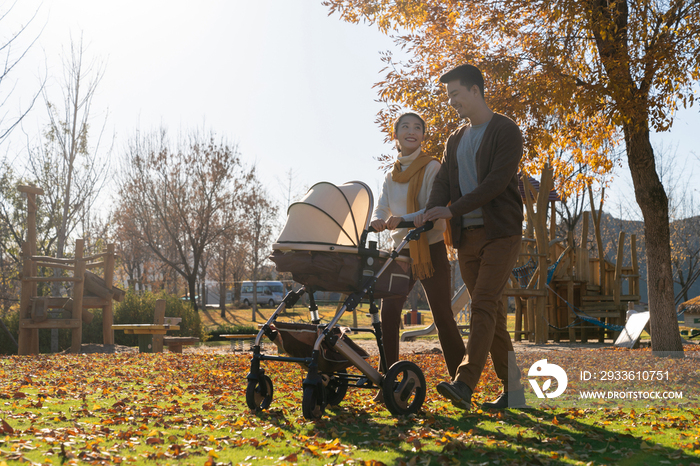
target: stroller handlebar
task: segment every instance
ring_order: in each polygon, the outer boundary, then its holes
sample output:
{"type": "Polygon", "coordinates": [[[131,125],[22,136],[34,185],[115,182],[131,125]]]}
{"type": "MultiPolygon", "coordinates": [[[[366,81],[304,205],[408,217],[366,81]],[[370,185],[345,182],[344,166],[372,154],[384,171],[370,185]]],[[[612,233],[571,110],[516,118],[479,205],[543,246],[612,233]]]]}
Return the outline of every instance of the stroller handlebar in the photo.
{"type": "MultiPolygon", "coordinates": [[[[397,225],[397,229],[404,228],[415,228],[411,233],[416,237],[422,233],[431,230],[433,227],[433,222],[429,221],[420,227],[416,228],[415,226],[413,221],[405,221],[401,222],[397,225]]],[[[370,232],[377,232],[370,224],[367,231],[370,232]]]]}

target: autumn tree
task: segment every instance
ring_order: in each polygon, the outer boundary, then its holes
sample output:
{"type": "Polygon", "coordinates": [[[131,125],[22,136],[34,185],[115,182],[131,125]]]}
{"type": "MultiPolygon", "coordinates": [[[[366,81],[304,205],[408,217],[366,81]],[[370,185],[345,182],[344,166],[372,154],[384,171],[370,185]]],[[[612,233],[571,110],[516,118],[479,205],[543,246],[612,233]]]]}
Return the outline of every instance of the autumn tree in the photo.
{"type": "Polygon", "coordinates": [[[62,97],[57,105],[46,90],[44,94],[48,123],[43,140],[29,151],[29,168],[34,180],[45,192],[40,201],[45,204],[51,229],[45,233],[52,236],[46,238],[46,243],[55,244],[55,255],[60,258],[64,256],[67,240],[73,232],[87,224],[91,209],[95,204],[107,180],[111,147],[105,149],[103,143],[104,119],[102,127],[92,138],[90,132],[94,118],[92,106],[97,87],[103,76],[104,72],[100,64],[94,61],[86,61],[85,48],[81,38],[78,42],[71,41],[70,50],[63,62],[64,75],[61,84],[62,97]]]}
{"type": "MultiPolygon", "coordinates": [[[[31,111],[42,92],[45,82],[45,78],[38,80],[36,88],[26,100],[22,101],[22,96],[15,94],[20,79],[26,83],[29,79],[22,75],[20,68],[27,54],[36,42],[39,36],[34,34],[31,27],[38,13],[38,9],[29,17],[17,18],[12,14],[16,1],[0,5],[0,78],[0,143],[5,142],[13,131],[31,111]]],[[[22,182],[15,175],[11,162],[2,156],[0,164],[0,304],[5,312],[9,309],[9,305],[17,299],[16,279],[19,269],[19,256],[23,232],[21,214],[23,202],[15,188],[22,182]]]]}
{"type": "MultiPolygon", "coordinates": [[[[693,297],[687,294],[700,276],[700,211],[697,207],[697,191],[688,188],[693,185],[695,177],[693,173],[687,171],[686,165],[673,171],[671,177],[673,182],[669,197],[670,213],[670,243],[674,282],[681,288],[675,296],[675,304],[686,301],[693,297]]],[[[677,158],[675,152],[668,160],[671,167],[676,168],[677,158]]]]}
{"type": "MultiPolygon", "coordinates": [[[[576,181],[584,176],[588,169],[585,163],[571,163],[576,167],[569,175],[559,180],[559,193],[561,201],[555,203],[555,209],[558,223],[557,227],[557,236],[563,238],[568,238],[569,232],[575,232],[577,226],[581,220],[584,211],[588,205],[588,189],[589,185],[576,181]]],[[[599,191],[602,196],[604,194],[607,183],[606,177],[599,176],[596,184],[590,187],[594,190],[599,191]]],[[[574,241],[577,241],[576,235],[574,235],[574,241]]],[[[563,156],[567,155],[562,153],[563,156]]]]}
{"type": "MultiPolygon", "coordinates": [[[[48,220],[51,227],[45,234],[50,235],[48,242],[55,243],[55,257],[64,258],[68,240],[75,230],[85,224],[92,208],[106,182],[109,168],[108,150],[103,152],[102,141],[103,131],[99,130],[94,138],[89,136],[93,118],[92,105],[97,87],[103,75],[103,69],[98,62],[86,60],[85,48],[81,39],[75,42],[71,39],[70,50],[63,59],[63,80],[60,84],[62,94],[58,104],[54,102],[46,88],[43,94],[46,107],[48,124],[42,142],[29,149],[29,168],[35,181],[44,191],[41,201],[47,204],[48,220]]],[[[58,333],[55,328],[52,332],[52,351],[58,350],[58,333]]],[[[63,270],[56,268],[53,276],[60,276],[63,270]]],[[[57,295],[60,287],[56,283],[52,294],[57,295]]]]}
{"type": "MultiPolygon", "coordinates": [[[[0,163],[0,267],[3,279],[7,286],[2,287],[6,292],[4,306],[19,299],[19,295],[14,292],[20,289],[11,283],[18,279],[22,264],[21,259],[22,244],[26,236],[26,223],[27,205],[26,196],[19,192],[18,186],[36,184],[36,180],[19,177],[13,168],[6,160],[0,163]]],[[[52,255],[55,251],[55,229],[51,217],[51,206],[44,201],[43,196],[38,196],[36,225],[37,233],[37,253],[41,255],[52,255]]],[[[41,296],[48,291],[47,283],[39,283],[38,288],[41,296]]],[[[39,268],[40,273],[44,274],[44,268],[39,268]]]]}
{"type": "Polygon", "coordinates": [[[688,300],[693,296],[689,295],[690,290],[700,277],[700,216],[696,216],[682,219],[671,223],[672,253],[672,261],[674,269],[674,281],[680,286],[680,290],[676,295],[675,304],[688,300]]]}
{"type": "Polygon", "coordinates": [[[119,226],[125,229],[129,229],[134,239],[146,245],[155,257],[185,279],[193,306],[197,310],[196,285],[202,259],[206,249],[236,225],[235,213],[252,175],[242,164],[237,147],[222,140],[217,141],[213,132],[206,136],[195,131],[186,137],[182,134],[175,144],[170,141],[165,130],[144,135],[137,133],[128,146],[119,187],[118,209],[131,220],[119,226]]]}
{"type": "Polygon", "coordinates": [[[656,171],[649,131],[666,131],[671,125],[678,105],[692,105],[694,98],[693,86],[700,77],[699,45],[697,38],[700,31],[700,2],[694,1],[520,0],[473,2],[466,0],[419,0],[392,2],[373,0],[325,0],[329,10],[349,22],[367,21],[393,37],[396,44],[410,55],[409,61],[397,62],[389,52],[384,58],[387,64],[385,79],[377,84],[380,99],[388,104],[377,119],[385,128],[398,109],[405,106],[422,111],[440,136],[428,142],[428,150],[436,148],[459,123],[457,115],[446,108],[446,96],[437,78],[453,66],[467,61],[478,65],[484,72],[488,84],[487,99],[492,108],[515,119],[523,129],[526,150],[524,168],[533,172],[545,162],[553,166],[559,179],[574,168],[555,156],[561,150],[572,153],[576,161],[590,165],[589,179],[611,169],[610,148],[623,144],[635,188],[635,197],[644,217],[648,264],[649,306],[651,310],[652,350],[657,354],[683,351],[673,304],[668,202],[667,195],[656,171]]]}
{"type": "Polygon", "coordinates": [[[9,2],[0,6],[0,28],[3,32],[0,38],[0,83],[0,142],[4,140],[20,123],[33,107],[40,95],[45,83],[45,78],[38,83],[38,91],[32,95],[27,104],[9,109],[10,97],[15,89],[19,78],[17,69],[23,59],[38,39],[38,35],[30,37],[31,31],[30,27],[35,20],[39,10],[35,10],[31,17],[27,18],[16,26],[9,24],[12,19],[11,14],[16,2],[9,2]],[[24,40],[28,41],[22,46],[24,40]]]}
{"type": "Polygon", "coordinates": [[[9,311],[10,305],[18,300],[19,296],[17,284],[21,267],[20,257],[21,249],[21,243],[24,233],[22,213],[23,203],[20,194],[16,188],[18,183],[11,166],[4,163],[0,167],[0,304],[3,314],[9,311]]]}
{"type": "MultiPolygon", "coordinates": [[[[251,281],[255,284],[259,278],[261,267],[267,260],[272,251],[270,247],[274,229],[276,225],[278,208],[271,199],[268,193],[261,183],[255,182],[250,185],[244,214],[244,218],[247,224],[249,243],[249,258],[251,281]]],[[[255,323],[258,303],[257,286],[253,285],[252,321],[255,323]]]]}
{"type": "Polygon", "coordinates": [[[241,279],[246,269],[246,262],[245,258],[247,254],[246,244],[247,244],[248,231],[244,222],[236,222],[235,228],[223,235],[212,245],[210,249],[213,256],[212,262],[212,275],[218,284],[220,300],[220,314],[222,318],[225,317],[225,309],[229,286],[231,283],[241,279]]]}

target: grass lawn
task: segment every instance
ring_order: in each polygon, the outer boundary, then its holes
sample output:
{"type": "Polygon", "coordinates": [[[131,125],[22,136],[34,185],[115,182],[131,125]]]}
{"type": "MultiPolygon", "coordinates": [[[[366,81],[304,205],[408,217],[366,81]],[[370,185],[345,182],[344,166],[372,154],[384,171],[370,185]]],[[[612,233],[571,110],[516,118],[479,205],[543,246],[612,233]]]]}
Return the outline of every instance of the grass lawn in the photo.
{"type": "MultiPolygon", "coordinates": [[[[64,464],[307,465],[345,464],[352,465],[673,465],[700,466],[700,353],[695,345],[687,345],[684,360],[654,360],[655,367],[670,372],[670,378],[659,388],[684,392],[681,400],[592,400],[585,403],[539,402],[524,379],[530,409],[480,410],[480,404],[499,395],[501,388],[490,361],[473,396],[474,408],[468,412],[454,407],[439,395],[434,387],[447,376],[441,354],[402,355],[423,369],[428,389],[425,403],[418,415],[393,417],[383,405],[372,402],[375,391],[351,387],[338,407],[328,408],[322,418],[311,422],[302,416],[302,382],[306,373],[298,364],[266,361],[262,364],[273,383],[273,400],[268,411],[251,412],[244,401],[251,356],[244,354],[185,353],[0,356],[0,466],[26,464],[46,466],[64,464]]],[[[525,380],[528,367],[543,358],[567,368],[569,375],[585,370],[637,370],[652,359],[649,349],[627,350],[609,348],[550,351],[545,347],[518,355],[525,380]]],[[[222,325],[256,325],[263,322],[262,316],[253,323],[250,309],[227,309],[223,318],[216,308],[199,311],[204,325],[210,330],[222,325]]],[[[308,322],[308,309],[299,306],[285,314],[284,320],[308,322]]],[[[366,304],[357,313],[359,326],[369,326],[366,304]]],[[[333,316],[336,308],[324,305],[320,313],[326,322],[333,316]]],[[[575,391],[585,386],[570,375],[569,383],[575,391]]],[[[605,390],[623,386],[614,382],[601,385],[605,390]]],[[[430,312],[422,312],[426,319],[419,329],[430,324],[430,312]]],[[[340,322],[352,326],[352,313],[340,322]]],[[[260,310],[268,318],[273,309],[260,310]]],[[[376,366],[376,356],[369,359],[376,366]]]]}
{"type": "MultiPolygon", "coordinates": [[[[254,327],[265,322],[274,312],[275,308],[259,308],[260,314],[256,316],[256,321],[252,321],[252,309],[243,307],[239,308],[227,304],[224,317],[218,307],[209,306],[199,311],[202,324],[208,331],[213,330],[220,326],[249,326],[254,327]]],[[[288,310],[277,319],[284,321],[311,323],[308,310],[305,306],[298,305],[288,310]]],[[[371,327],[371,320],[369,316],[369,305],[364,302],[356,309],[357,326],[362,327],[371,327]]],[[[422,329],[432,324],[433,320],[430,310],[421,308],[420,312],[422,321],[421,325],[407,325],[404,330],[422,329]]],[[[329,322],[335,314],[337,306],[323,305],[318,307],[322,322],[329,322]]],[[[340,320],[340,325],[349,326],[354,326],[353,312],[343,314],[340,320]]],[[[515,314],[507,314],[508,331],[513,332],[515,328],[515,314]]],[[[650,335],[644,331],[641,337],[642,341],[650,341],[650,335]]],[[[360,334],[352,338],[374,338],[371,334],[360,334]]],[[[597,337],[589,330],[589,341],[597,341],[597,337]]],[[[693,330],[685,327],[680,327],[684,330],[693,330]]],[[[438,338],[434,335],[424,338],[438,338]]],[[[564,342],[569,338],[564,337],[564,342]]],[[[404,309],[404,313],[410,311],[404,309]]],[[[467,322],[460,322],[461,325],[467,322]]]]}
{"type": "MultiPolygon", "coordinates": [[[[256,321],[252,321],[252,309],[248,307],[238,308],[232,305],[227,305],[224,317],[222,318],[220,308],[209,306],[205,309],[200,309],[200,317],[205,328],[210,329],[223,325],[228,326],[240,325],[245,326],[256,326],[266,321],[274,312],[276,308],[258,307],[260,313],[256,317],[256,321]]],[[[282,314],[279,320],[311,323],[307,306],[297,305],[282,314]]],[[[363,302],[358,307],[356,311],[358,326],[363,327],[371,327],[371,320],[369,316],[369,305],[363,302]]],[[[322,321],[327,322],[336,314],[336,305],[320,305],[319,311],[322,321]]],[[[421,327],[428,326],[433,322],[432,315],[429,310],[419,310],[422,321],[421,327]]],[[[353,326],[353,312],[346,312],[340,320],[341,325],[353,326]]]]}
{"type": "MultiPolygon", "coordinates": [[[[427,399],[419,415],[394,418],[383,406],[372,403],[373,391],[351,388],[339,407],[328,410],[319,421],[307,421],[301,413],[301,385],[305,372],[294,363],[263,362],[274,385],[274,397],[269,410],[256,413],[248,410],[245,403],[246,376],[251,362],[247,354],[149,354],[8,356],[0,358],[0,466],[25,463],[40,465],[77,464],[342,464],[589,465],[687,465],[700,464],[700,406],[697,395],[699,378],[697,358],[679,361],[673,373],[679,375],[673,386],[695,391],[681,403],[616,403],[583,408],[542,406],[531,409],[465,412],[446,403],[433,388],[447,373],[440,355],[414,354],[406,357],[424,369],[428,387],[427,399]]],[[[487,367],[473,399],[478,404],[497,395],[500,389],[491,366],[487,367]]],[[[614,361],[618,352],[607,350],[587,350],[586,361],[614,361]]],[[[528,353],[526,362],[548,356],[528,353]]]]}
{"type": "MultiPolygon", "coordinates": [[[[266,322],[276,308],[258,308],[260,313],[256,317],[256,321],[252,321],[252,309],[248,307],[237,308],[231,305],[227,305],[224,317],[218,307],[208,307],[199,311],[202,324],[208,332],[222,326],[246,326],[255,327],[266,322]]],[[[291,309],[287,309],[285,313],[278,317],[279,321],[310,323],[309,310],[304,306],[298,305],[291,309]]],[[[355,312],[358,327],[371,327],[371,319],[369,315],[369,305],[362,302],[355,312]]],[[[321,320],[326,323],[332,319],[336,311],[336,305],[323,305],[318,307],[321,320]]],[[[432,315],[429,310],[420,310],[422,325],[412,326],[406,326],[406,329],[419,329],[427,327],[433,322],[432,315]]],[[[347,312],[340,318],[340,325],[354,327],[354,317],[352,312],[347,312]]],[[[375,338],[370,334],[358,334],[355,338],[375,338]]]]}

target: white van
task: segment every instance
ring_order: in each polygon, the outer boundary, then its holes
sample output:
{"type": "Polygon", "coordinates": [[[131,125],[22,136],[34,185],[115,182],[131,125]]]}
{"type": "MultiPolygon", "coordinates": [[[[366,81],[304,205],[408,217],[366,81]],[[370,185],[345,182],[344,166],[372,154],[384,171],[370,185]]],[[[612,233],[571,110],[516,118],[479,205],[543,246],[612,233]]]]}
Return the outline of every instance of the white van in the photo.
{"type": "MultiPolygon", "coordinates": [[[[285,295],[285,289],[283,283],[279,281],[257,281],[257,299],[258,305],[266,305],[270,307],[276,307],[281,303],[285,295]]],[[[240,302],[246,306],[250,306],[253,301],[253,283],[249,281],[242,282],[241,289],[240,302]]]]}

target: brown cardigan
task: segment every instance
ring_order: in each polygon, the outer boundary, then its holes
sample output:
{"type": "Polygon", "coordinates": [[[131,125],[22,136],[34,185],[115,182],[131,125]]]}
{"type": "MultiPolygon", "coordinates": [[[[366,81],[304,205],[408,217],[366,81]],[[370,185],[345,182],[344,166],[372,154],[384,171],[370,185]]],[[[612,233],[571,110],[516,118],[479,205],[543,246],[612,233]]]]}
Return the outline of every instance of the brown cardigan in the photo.
{"type": "Polygon", "coordinates": [[[458,145],[466,126],[460,128],[450,135],[446,144],[441,167],[435,179],[426,209],[451,204],[449,208],[453,215],[450,221],[453,245],[458,248],[461,229],[462,215],[481,207],[483,212],[484,227],[487,238],[491,239],[522,234],[523,205],[518,186],[518,171],[523,149],[522,133],[516,123],[504,115],[495,112],[486,129],[481,143],[476,155],[476,165],[478,185],[472,192],[462,195],[459,184],[459,174],[456,156],[458,145]]]}

